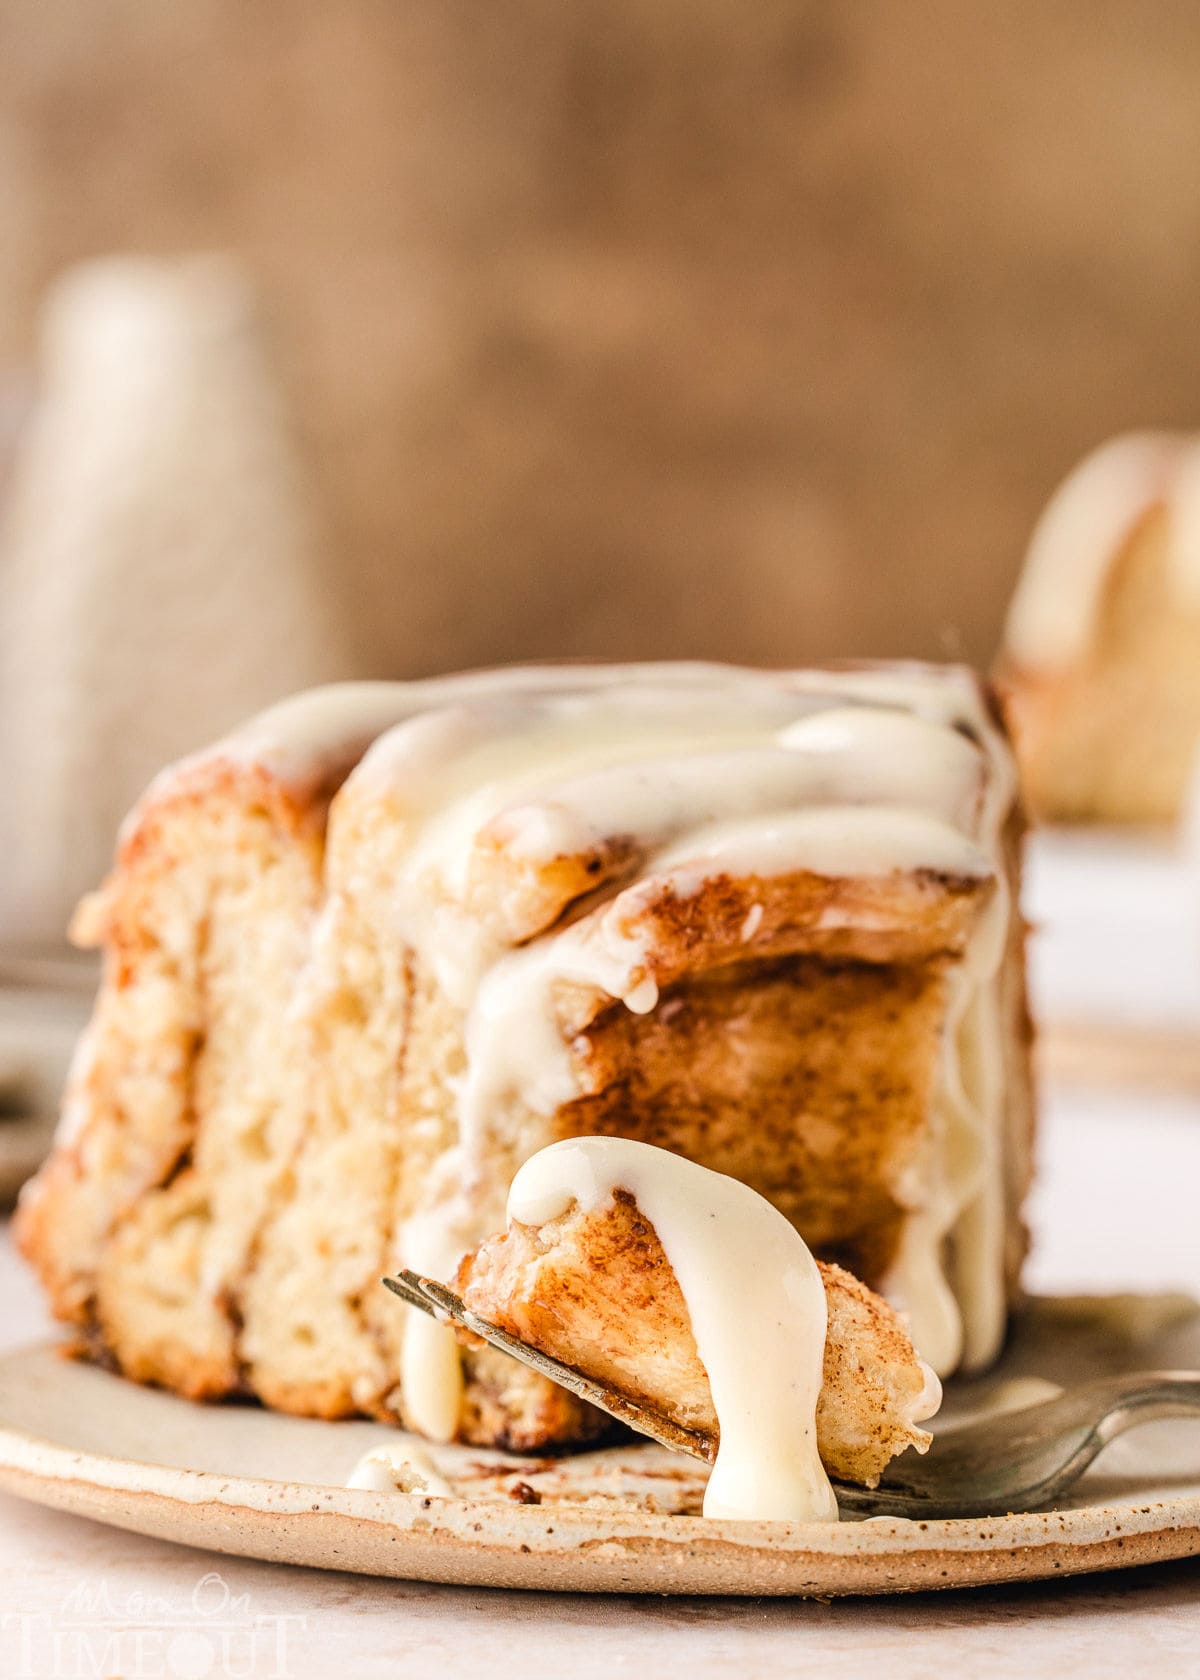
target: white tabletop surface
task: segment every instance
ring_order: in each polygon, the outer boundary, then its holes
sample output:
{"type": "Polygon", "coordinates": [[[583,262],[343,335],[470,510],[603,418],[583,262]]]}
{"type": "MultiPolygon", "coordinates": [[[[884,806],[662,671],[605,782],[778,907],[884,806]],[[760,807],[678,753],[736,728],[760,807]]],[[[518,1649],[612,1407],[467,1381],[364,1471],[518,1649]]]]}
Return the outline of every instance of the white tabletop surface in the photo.
{"type": "Polygon", "coordinates": [[[1026,846],[1023,903],[1032,931],[1029,947],[1031,1000],[1036,1018],[1044,1024],[1200,1031],[1200,837],[1186,833],[1046,828],[1031,833],[1026,846]]]}
{"type": "MultiPolygon", "coordinates": [[[[692,1680],[713,1676],[804,1675],[820,1680],[853,1675],[986,1677],[1200,1675],[1200,1559],[1110,1575],[959,1594],[831,1602],[566,1597],[376,1580],[223,1557],[127,1534],[0,1496],[0,1675],[49,1677],[121,1673],[128,1680],[177,1675],[380,1676],[571,1676],[685,1674],[692,1680]],[[207,1613],[227,1589],[231,1595],[224,1651],[206,1634],[192,1597],[207,1613]]],[[[1133,1098],[1060,1090],[1046,1101],[1030,1283],[1042,1290],[1200,1287],[1200,1227],[1194,1212],[1200,1176],[1200,1102],[1182,1098],[1133,1098]]],[[[12,1346],[48,1333],[37,1292],[5,1241],[0,1249],[0,1344],[12,1346]]]]}

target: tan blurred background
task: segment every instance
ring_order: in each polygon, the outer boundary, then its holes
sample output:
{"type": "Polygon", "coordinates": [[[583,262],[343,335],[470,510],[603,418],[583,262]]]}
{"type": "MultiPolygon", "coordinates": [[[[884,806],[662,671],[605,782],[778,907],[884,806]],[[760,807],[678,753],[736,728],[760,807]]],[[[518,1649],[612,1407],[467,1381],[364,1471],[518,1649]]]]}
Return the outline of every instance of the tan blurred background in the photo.
{"type": "Polygon", "coordinates": [[[256,274],[328,533],[330,575],[352,617],[355,667],[398,674],[526,655],[703,653],[772,661],[851,653],[990,654],[1029,524],[1056,478],[1095,439],[1131,424],[1200,418],[1200,9],[1188,0],[1039,0],[1002,4],[741,4],[726,0],[410,4],[403,0],[247,5],[244,0],[4,0],[0,5],[0,363],[12,373],[30,358],[39,295],[62,265],[92,253],[233,247],[256,274]]]}
{"type": "Polygon", "coordinates": [[[775,662],[871,653],[990,659],[1027,536],[1046,495],[1080,454],[1116,430],[1200,423],[1200,7],[1192,0],[840,0],[425,0],[0,0],[0,1042],[0,1114],[33,1115],[31,1135],[0,1126],[0,1196],[35,1162],[93,972],[64,953],[70,907],[106,870],[120,816],[157,769],[287,690],[341,675],[400,675],[527,657],[702,655],[775,662]]]}

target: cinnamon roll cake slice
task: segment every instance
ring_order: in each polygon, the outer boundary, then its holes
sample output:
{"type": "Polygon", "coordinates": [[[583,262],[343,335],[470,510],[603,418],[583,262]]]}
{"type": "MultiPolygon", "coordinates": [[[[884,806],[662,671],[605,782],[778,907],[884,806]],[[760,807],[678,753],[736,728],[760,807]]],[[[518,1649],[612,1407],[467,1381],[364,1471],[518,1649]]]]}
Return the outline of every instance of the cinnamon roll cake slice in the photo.
{"type": "Polygon", "coordinates": [[[156,782],[126,826],[113,875],[77,919],[78,937],[105,946],[104,985],[70,1085],[58,1146],[20,1209],[19,1233],[60,1314],[122,1371],[197,1396],[246,1393],[295,1412],[392,1418],[434,1436],[524,1447],[588,1439],[600,1421],[569,1397],[398,1306],[377,1280],[402,1265],[451,1281],[463,1256],[503,1225],[506,1191],[524,1160],[560,1138],[594,1135],[647,1141],[749,1184],[793,1223],[820,1259],[844,1266],[906,1313],[918,1351],[940,1372],[986,1365],[999,1347],[1021,1260],[1031,1118],[1018,880],[1021,821],[1009,752],[987,695],[967,671],[908,665],[765,673],[716,665],[523,668],[417,684],[351,685],[289,702],[156,782]]]}

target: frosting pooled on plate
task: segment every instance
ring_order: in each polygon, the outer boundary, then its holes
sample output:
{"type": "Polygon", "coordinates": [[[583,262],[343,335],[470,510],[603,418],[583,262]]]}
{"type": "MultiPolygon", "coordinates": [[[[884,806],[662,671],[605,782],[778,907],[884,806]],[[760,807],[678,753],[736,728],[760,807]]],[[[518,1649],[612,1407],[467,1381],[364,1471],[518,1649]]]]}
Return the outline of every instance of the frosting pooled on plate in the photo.
{"type": "Polygon", "coordinates": [[[371,1449],[360,1458],[346,1483],[347,1488],[386,1493],[402,1492],[453,1498],[453,1490],[437,1470],[426,1453],[413,1442],[386,1444],[371,1449]]]}

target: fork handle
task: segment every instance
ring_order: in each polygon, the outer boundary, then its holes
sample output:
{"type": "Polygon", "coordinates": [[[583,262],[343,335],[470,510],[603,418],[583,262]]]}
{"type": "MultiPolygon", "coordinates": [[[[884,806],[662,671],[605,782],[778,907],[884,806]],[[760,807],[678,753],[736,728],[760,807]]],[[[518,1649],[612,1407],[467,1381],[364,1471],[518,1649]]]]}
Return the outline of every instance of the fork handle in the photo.
{"type": "Polygon", "coordinates": [[[1200,1415],[1200,1371],[1156,1371],[1145,1373],[1136,1389],[1128,1389],[1128,1379],[1112,1379],[1114,1398],[1112,1409],[1097,1427],[1097,1433],[1106,1444],[1130,1428],[1156,1419],[1183,1418],[1200,1415]]]}

